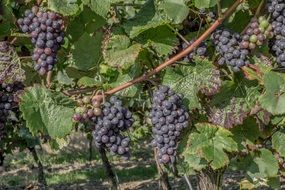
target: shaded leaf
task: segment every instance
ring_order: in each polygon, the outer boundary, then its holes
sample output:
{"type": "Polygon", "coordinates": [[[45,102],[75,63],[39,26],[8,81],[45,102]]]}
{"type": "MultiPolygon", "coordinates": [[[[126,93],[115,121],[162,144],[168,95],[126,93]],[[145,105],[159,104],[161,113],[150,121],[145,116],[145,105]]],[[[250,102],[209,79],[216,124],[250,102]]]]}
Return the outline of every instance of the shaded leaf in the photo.
{"type": "Polygon", "coordinates": [[[131,19],[124,24],[123,27],[128,34],[129,34],[130,38],[134,38],[136,37],[143,32],[153,28],[155,28],[161,25],[164,25],[165,23],[156,12],[155,6],[153,0],[148,0],[136,15],[133,19],[131,19]]]}
{"type": "Polygon", "coordinates": [[[97,32],[95,37],[85,33],[80,37],[78,41],[74,43],[74,47],[72,51],[73,59],[74,63],[73,64],[74,67],[80,70],[86,71],[94,67],[99,63],[101,56],[102,33],[98,32],[97,32]]]}

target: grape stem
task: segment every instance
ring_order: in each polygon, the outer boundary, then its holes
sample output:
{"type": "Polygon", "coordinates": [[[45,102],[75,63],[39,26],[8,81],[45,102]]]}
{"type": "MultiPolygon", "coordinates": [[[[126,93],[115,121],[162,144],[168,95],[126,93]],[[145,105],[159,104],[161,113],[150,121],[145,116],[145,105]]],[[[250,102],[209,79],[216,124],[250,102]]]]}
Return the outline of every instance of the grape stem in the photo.
{"type": "Polygon", "coordinates": [[[52,71],[49,71],[47,74],[46,83],[47,81],[47,87],[50,88],[52,83],[51,80],[52,82],[52,71]]]}
{"type": "Polygon", "coordinates": [[[218,15],[220,18],[222,15],[222,9],[221,5],[220,0],[216,0],[217,5],[218,15]]]}
{"type": "Polygon", "coordinates": [[[179,38],[189,46],[190,44],[188,40],[183,37],[185,36],[183,36],[174,28],[169,24],[167,24],[168,28],[170,28],[179,38]]]}
{"type": "Polygon", "coordinates": [[[40,6],[43,1],[44,0],[37,0],[37,5],[40,6]]]}
{"type": "MultiPolygon", "coordinates": [[[[220,26],[224,20],[232,14],[240,4],[244,2],[244,0],[236,0],[234,4],[219,18],[196,40],[193,44],[189,46],[184,50],[173,57],[152,70],[151,70],[143,75],[142,76],[130,81],[123,84],[105,92],[106,95],[111,95],[123,90],[133,85],[147,80],[152,76],[158,73],[165,68],[173,64],[177,61],[186,56],[190,53],[197,47],[205,40],[209,37],[208,36],[220,26]]],[[[102,99],[102,95],[98,95],[93,99],[102,99]]]]}

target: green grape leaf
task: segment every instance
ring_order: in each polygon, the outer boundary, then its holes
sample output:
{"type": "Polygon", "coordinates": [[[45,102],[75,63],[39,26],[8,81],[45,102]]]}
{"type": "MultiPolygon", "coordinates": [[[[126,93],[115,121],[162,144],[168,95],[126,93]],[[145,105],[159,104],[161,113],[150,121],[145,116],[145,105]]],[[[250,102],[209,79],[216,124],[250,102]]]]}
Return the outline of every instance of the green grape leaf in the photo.
{"type": "Polygon", "coordinates": [[[249,168],[248,174],[253,177],[258,177],[263,178],[274,177],[277,175],[278,171],[279,168],[278,163],[274,156],[269,150],[265,149],[261,149],[259,155],[254,157],[253,161],[258,167],[258,171],[251,171],[249,168]]]}
{"type": "MultiPolygon", "coordinates": [[[[229,160],[227,152],[231,153],[237,151],[238,145],[233,139],[233,134],[229,131],[227,129],[223,128],[207,123],[198,123],[196,126],[197,131],[190,134],[188,141],[187,146],[184,150],[183,155],[185,159],[184,162],[193,161],[193,156],[191,156],[189,160],[186,156],[193,155],[197,162],[197,156],[204,159],[208,161],[208,164],[214,169],[218,169],[223,167],[229,164],[229,160]]],[[[193,165],[193,163],[189,163],[189,166],[193,165]]]]}
{"type": "Polygon", "coordinates": [[[106,24],[106,20],[104,19],[100,16],[93,12],[90,8],[86,7],[84,7],[83,11],[69,22],[67,26],[66,32],[66,36],[68,36],[68,39],[73,43],[77,41],[85,32],[89,34],[93,34],[94,32],[106,24]]]}
{"type": "Polygon", "coordinates": [[[68,76],[65,70],[61,71],[60,70],[57,74],[56,79],[59,83],[66,85],[70,85],[73,84],[73,79],[68,76]]]}
{"type": "Polygon", "coordinates": [[[101,54],[102,34],[101,32],[96,32],[96,36],[90,36],[89,34],[85,33],[80,37],[78,41],[74,43],[74,46],[72,50],[73,66],[78,69],[83,71],[87,71],[95,67],[99,62],[101,58],[101,54]]]}
{"type": "Polygon", "coordinates": [[[57,12],[63,15],[64,16],[68,16],[75,15],[80,9],[79,4],[78,6],[77,0],[49,0],[48,3],[48,8],[53,11],[57,12]]]}
{"type": "Polygon", "coordinates": [[[177,93],[179,93],[183,94],[190,109],[200,108],[201,106],[199,102],[199,99],[197,95],[200,89],[206,86],[210,83],[212,82],[212,76],[215,70],[215,68],[208,59],[197,59],[195,60],[196,64],[194,64],[172,68],[167,68],[164,76],[162,81],[164,85],[167,85],[174,89],[177,93]]]}
{"type": "Polygon", "coordinates": [[[277,131],[272,137],[272,147],[283,157],[285,157],[285,131],[283,128],[281,131],[277,131]]]}
{"type": "MultiPolygon", "coordinates": [[[[14,26],[15,18],[13,14],[13,11],[10,5],[8,3],[7,5],[1,6],[0,23],[0,36],[1,38],[6,36],[11,34],[11,30],[14,26]]],[[[4,2],[6,1],[2,2],[1,1],[1,5],[6,3],[4,2]]]]}
{"type": "Polygon", "coordinates": [[[135,17],[127,21],[123,26],[123,27],[128,35],[129,33],[130,38],[134,38],[138,36],[140,34],[150,29],[152,29],[165,24],[165,20],[164,22],[157,13],[155,8],[154,1],[152,0],[148,0],[136,15],[135,17]]]}
{"type": "Polygon", "coordinates": [[[265,93],[265,94],[260,97],[260,102],[262,107],[274,115],[278,115],[283,114],[285,113],[285,81],[284,77],[280,74],[273,72],[267,72],[269,73],[265,73],[264,77],[265,93]]]}
{"type": "MultiPolygon", "coordinates": [[[[125,83],[141,75],[142,73],[142,67],[141,65],[137,63],[125,71],[119,73],[119,75],[115,81],[109,84],[109,87],[113,88],[125,83]]],[[[133,85],[130,87],[125,89],[118,93],[119,94],[122,96],[127,97],[133,97],[138,93],[140,92],[142,85],[140,84],[135,84],[137,85],[133,85]]]]}
{"type": "Polygon", "coordinates": [[[163,0],[158,6],[158,8],[163,10],[166,15],[167,19],[168,19],[174,24],[179,24],[183,22],[185,20],[189,13],[189,9],[184,0],[163,0]]]}
{"type": "Polygon", "coordinates": [[[104,18],[108,17],[107,16],[107,12],[108,13],[111,7],[111,2],[113,1],[109,0],[91,0],[89,6],[91,9],[93,11],[104,18]]]}
{"type": "Polygon", "coordinates": [[[226,128],[231,128],[235,126],[243,123],[244,119],[248,117],[249,112],[250,112],[252,107],[257,103],[258,98],[260,94],[258,85],[257,85],[256,81],[250,81],[244,78],[243,79],[234,81],[225,81],[219,93],[214,96],[209,105],[208,114],[209,121],[214,124],[222,126],[226,128]]]}
{"type": "Polygon", "coordinates": [[[80,78],[77,83],[79,86],[90,87],[95,87],[93,86],[98,85],[102,83],[99,81],[94,80],[96,79],[89,77],[85,76],[81,78],[80,78]]]}
{"type": "Polygon", "coordinates": [[[158,55],[163,56],[169,55],[172,51],[174,46],[176,46],[178,42],[178,40],[176,36],[171,29],[170,29],[165,25],[157,27],[153,30],[148,30],[138,36],[138,39],[141,44],[145,44],[149,46],[149,47],[153,47],[156,51],[158,55]]]}
{"type": "Polygon", "coordinates": [[[233,132],[233,137],[236,142],[238,143],[239,149],[240,151],[245,149],[247,144],[253,145],[258,138],[261,137],[261,133],[259,128],[254,118],[249,118],[245,120],[243,124],[235,127],[236,128],[231,129],[232,134],[233,132]]]}
{"type": "Polygon", "coordinates": [[[104,51],[105,51],[104,56],[105,61],[109,66],[114,67],[121,67],[126,68],[135,63],[143,51],[143,47],[139,44],[135,44],[131,45],[128,37],[123,35],[114,35],[109,39],[104,51]]]}
{"type": "Polygon", "coordinates": [[[49,135],[52,139],[58,138],[62,138],[69,134],[73,126],[72,117],[74,111],[73,109],[75,105],[74,102],[64,96],[60,93],[56,92],[51,92],[50,90],[40,87],[32,87],[25,91],[25,92],[21,98],[20,109],[26,122],[26,126],[28,127],[30,131],[33,135],[37,135],[39,131],[41,134],[49,135]]]}
{"type": "Polygon", "coordinates": [[[196,3],[194,3],[196,7],[200,9],[203,8],[209,8],[215,6],[217,2],[216,0],[195,0],[194,2],[196,3]]]}

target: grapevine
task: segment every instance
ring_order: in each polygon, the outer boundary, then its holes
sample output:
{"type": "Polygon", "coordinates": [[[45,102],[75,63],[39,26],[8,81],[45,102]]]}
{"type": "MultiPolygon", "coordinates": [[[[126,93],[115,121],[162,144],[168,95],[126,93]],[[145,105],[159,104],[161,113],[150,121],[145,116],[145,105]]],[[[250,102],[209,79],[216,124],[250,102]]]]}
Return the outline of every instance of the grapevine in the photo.
{"type": "MultiPolygon", "coordinates": [[[[81,180],[90,182],[93,188],[93,176],[98,176],[97,168],[102,165],[107,175],[97,182],[95,188],[105,187],[107,178],[112,189],[120,189],[120,182],[126,180],[124,187],[128,188],[128,181],[142,179],[136,172],[131,176],[129,171],[142,167],[158,173],[152,175],[152,186],[145,182],[149,188],[168,190],[174,185],[182,189],[187,184],[190,190],[194,184],[200,189],[219,189],[228,188],[227,175],[237,170],[241,178],[233,185],[243,188],[261,189],[265,186],[275,189],[282,188],[278,181],[284,174],[285,108],[284,83],[285,50],[284,19],[285,4],[282,0],[255,1],[235,0],[232,5],[224,1],[215,1],[208,3],[201,1],[163,1],[143,0],[108,2],[79,1],[69,2],[50,0],[49,1],[1,1],[0,9],[0,167],[6,167],[0,177],[14,173],[8,162],[21,151],[24,156],[29,152],[38,166],[38,181],[39,189],[52,188],[63,185],[65,172],[61,172],[56,183],[51,177],[45,180],[44,172],[54,173],[54,168],[67,154],[71,158],[65,164],[75,164],[79,159],[82,166],[75,170],[84,170],[88,167],[88,175],[81,180]],[[72,158],[76,155],[75,147],[84,153],[80,157],[72,158]],[[49,152],[54,150],[53,157],[60,155],[62,159],[51,159],[49,152]],[[191,175],[199,181],[193,183],[191,175]],[[171,172],[175,178],[168,177],[171,172]],[[181,185],[181,179],[187,182],[181,185]],[[46,81],[41,77],[46,74],[46,81]]],[[[7,177],[8,181],[0,180],[4,188],[15,188],[7,177]]],[[[18,183],[30,189],[29,175],[24,182],[18,183]]],[[[78,177],[78,172],[74,172],[74,178],[78,177]]],[[[146,179],[151,178],[143,173],[146,179]]]]}

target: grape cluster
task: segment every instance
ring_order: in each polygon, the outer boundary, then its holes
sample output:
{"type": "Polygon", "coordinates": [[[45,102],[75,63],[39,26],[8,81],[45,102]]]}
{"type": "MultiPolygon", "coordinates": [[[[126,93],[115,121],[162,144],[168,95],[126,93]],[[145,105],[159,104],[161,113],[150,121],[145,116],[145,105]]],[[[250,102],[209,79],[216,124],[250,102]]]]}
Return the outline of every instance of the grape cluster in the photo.
{"type": "Polygon", "coordinates": [[[120,133],[125,131],[131,127],[134,121],[132,114],[128,109],[122,106],[122,101],[117,98],[118,97],[112,96],[109,100],[109,102],[105,102],[102,106],[101,102],[88,96],[85,96],[77,101],[79,105],[74,112],[76,112],[73,116],[73,121],[80,122],[86,124],[92,125],[94,128],[93,134],[97,148],[104,148],[109,150],[113,154],[117,154],[127,158],[129,157],[129,148],[130,138],[124,136],[120,133]]]}
{"type": "Polygon", "coordinates": [[[102,109],[102,115],[93,120],[95,129],[93,132],[94,140],[95,138],[95,143],[98,148],[102,147],[107,149],[113,154],[117,154],[122,156],[125,158],[129,158],[129,152],[130,138],[124,136],[120,133],[125,131],[130,128],[133,124],[134,120],[130,111],[126,108],[122,106],[122,101],[113,95],[109,100],[109,102],[104,102],[102,109]]]}
{"type": "Polygon", "coordinates": [[[189,115],[186,108],[182,102],[182,96],[175,93],[173,90],[166,86],[159,86],[159,88],[154,92],[153,96],[153,100],[152,109],[150,115],[151,121],[153,125],[153,132],[154,138],[152,141],[152,146],[158,149],[158,159],[161,163],[165,164],[174,163],[176,155],[177,144],[180,135],[183,129],[187,127],[189,123],[189,115]]]}
{"type": "Polygon", "coordinates": [[[30,10],[26,10],[24,14],[24,18],[20,18],[17,22],[23,32],[29,34],[32,42],[35,46],[33,53],[32,58],[36,63],[34,69],[41,75],[45,74],[53,69],[55,64],[57,61],[56,55],[61,46],[64,42],[64,34],[63,30],[64,24],[63,20],[60,15],[54,12],[50,11],[40,11],[39,7],[35,6],[30,10]]]}
{"type": "Polygon", "coordinates": [[[269,22],[265,17],[262,16],[258,18],[259,19],[253,18],[252,20],[245,32],[245,33],[242,37],[241,47],[245,49],[249,49],[253,50],[254,49],[258,46],[260,46],[265,43],[266,39],[272,38],[273,36],[272,27],[269,22]]]}
{"type": "Polygon", "coordinates": [[[271,42],[271,50],[277,57],[277,62],[280,66],[285,67],[285,2],[282,0],[269,0],[268,5],[268,12],[271,13],[271,23],[273,30],[275,39],[271,42]]]}
{"type": "Polygon", "coordinates": [[[242,36],[236,33],[231,33],[229,30],[225,29],[217,29],[211,36],[211,38],[216,47],[217,52],[222,55],[221,56],[218,61],[219,64],[222,65],[226,64],[232,67],[232,70],[235,72],[240,71],[240,68],[248,64],[249,64],[249,60],[247,58],[249,51],[248,49],[241,46],[242,36]]]}
{"type": "Polygon", "coordinates": [[[12,84],[5,84],[3,83],[0,87],[0,141],[4,138],[6,133],[5,126],[5,125],[7,122],[11,112],[16,112],[18,109],[18,101],[17,92],[24,89],[24,85],[20,82],[15,82],[12,84]]]}

